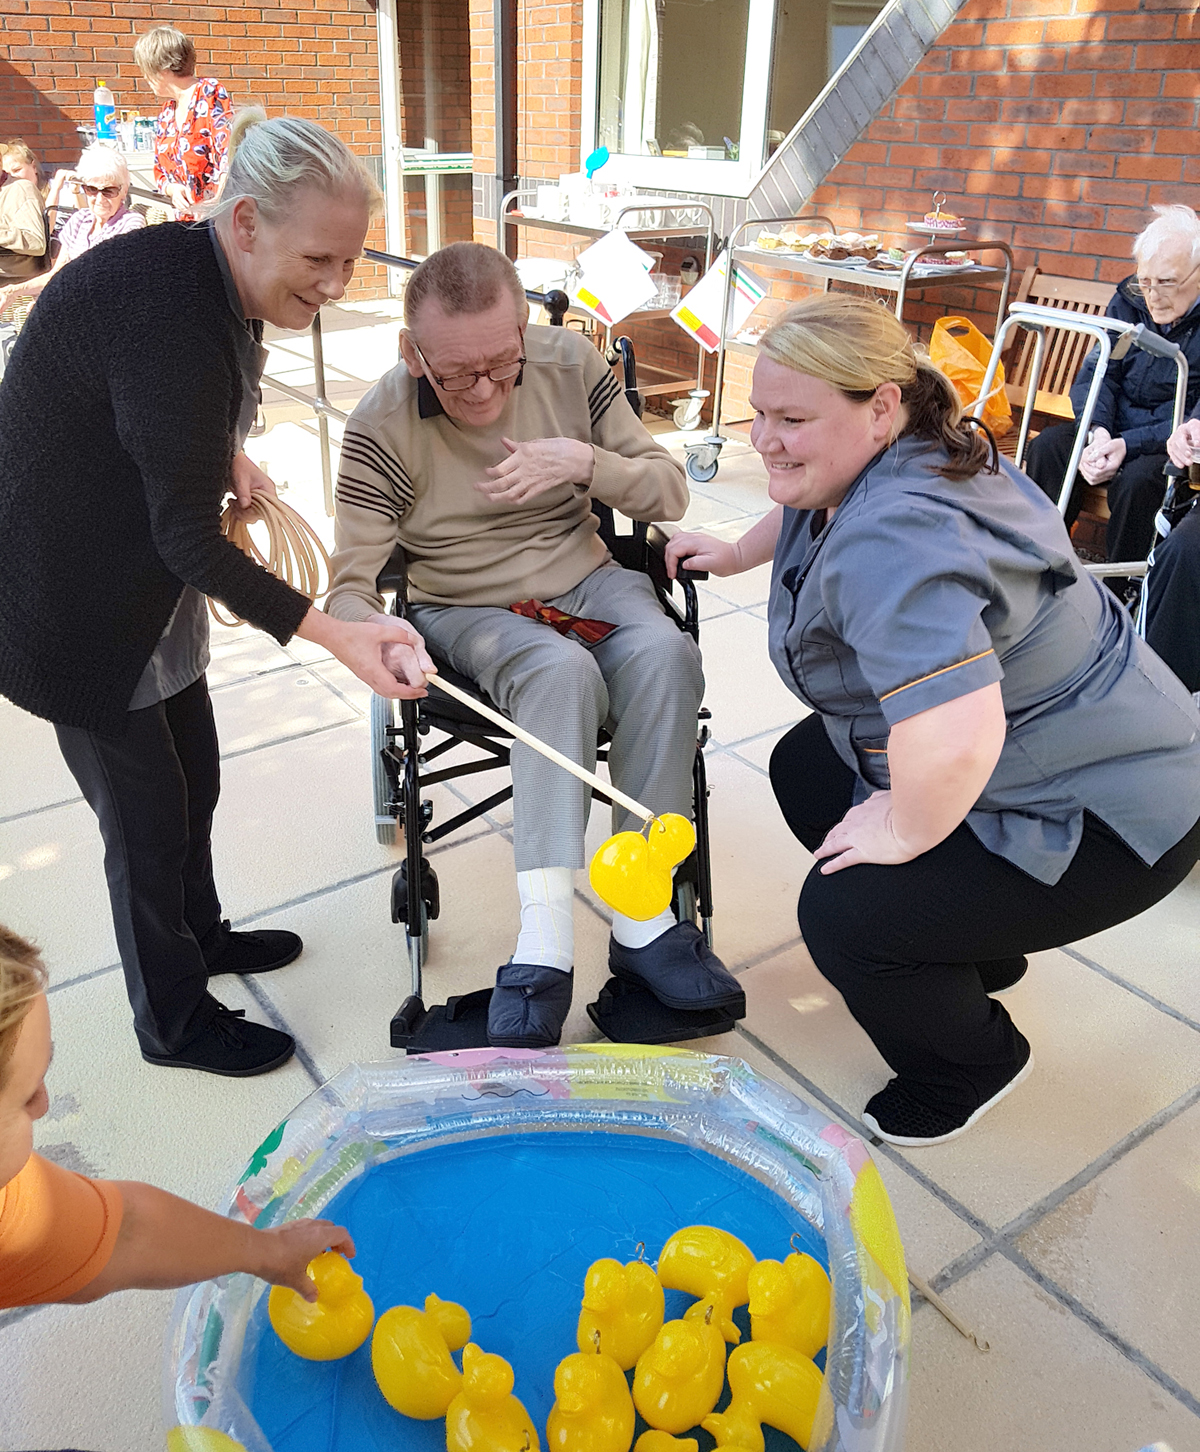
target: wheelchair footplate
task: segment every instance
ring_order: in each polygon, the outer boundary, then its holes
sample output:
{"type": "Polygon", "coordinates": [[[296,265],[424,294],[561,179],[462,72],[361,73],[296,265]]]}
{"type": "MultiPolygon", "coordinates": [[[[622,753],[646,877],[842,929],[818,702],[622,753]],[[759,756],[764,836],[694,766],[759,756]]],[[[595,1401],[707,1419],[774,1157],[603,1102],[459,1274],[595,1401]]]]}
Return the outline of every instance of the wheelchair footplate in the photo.
{"type": "Polygon", "coordinates": [[[603,986],[596,1002],[586,1006],[589,1018],[605,1037],[614,1042],[656,1045],[676,1043],[731,1031],[739,1019],[745,1016],[744,999],[739,1011],[728,1008],[681,1010],[665,1006],[646,989],[613,977],[603,986]]]}
{"type": "Polygon", "coordinates": [[[403,1048],[408,1055],[428,1054],[488,1046],[487,1021],[492,988],[487,988],[451,998],[444,1004],[434,1004],[426,1010],[418,997],[408,999],[391,1022],[390,1042],[393,1048],[403,1048]]]}

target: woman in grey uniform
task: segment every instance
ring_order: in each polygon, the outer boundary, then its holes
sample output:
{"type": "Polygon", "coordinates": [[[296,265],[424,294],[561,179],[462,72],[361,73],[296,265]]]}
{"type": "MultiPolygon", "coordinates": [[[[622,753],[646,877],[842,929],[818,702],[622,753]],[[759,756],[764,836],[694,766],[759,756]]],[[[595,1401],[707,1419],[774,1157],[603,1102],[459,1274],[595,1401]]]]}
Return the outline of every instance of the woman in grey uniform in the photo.
{"type": "Polygon", "coordinates": [[[819,860],[800,892],[798,915],[806,946],[897,1076],[867,1103],[863,1121],[884,1139],[902,1145],[934,1144],[956,1137],[1023,1080],[1032,1068],[1031,1048],[994,995],[1026,972],[1025,955],[1085,937],[1142,912],[1173,890],[1200,857],[1200,713],[1178,680],[1134,633],[1123,609],[1080,568],[1057,510],[1035,484],[996,456],[986,436],[969,425],[947,380],[917,355],[903,325],[875,303],[832,293],[795,305],[762,339],[752,387],[753,440],[767,467],[775,510],[734,544],[681,533],[671,543],[671,560],[727,576],[774,558],[769,631],[771,657],[785,683],[815,712],[779,741],[770,763],[773,787],[791,829],[819,860]]]}

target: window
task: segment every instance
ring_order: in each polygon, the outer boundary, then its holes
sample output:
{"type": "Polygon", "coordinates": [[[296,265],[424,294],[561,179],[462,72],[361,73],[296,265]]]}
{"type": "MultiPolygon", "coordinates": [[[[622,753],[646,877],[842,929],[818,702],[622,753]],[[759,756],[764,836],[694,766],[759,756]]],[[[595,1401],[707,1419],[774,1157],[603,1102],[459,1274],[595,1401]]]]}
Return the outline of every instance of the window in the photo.
{"type": "Polygon", "coordinates": [[[764,164],[848,59],[879,14],[887,0],[587,0],[585,7],[585,154],[594,144],[608,147],[611,158],[604,175],[645,187],[747,196],[764,164]],[[594,131],[589,134],[586,119],[594,115],[594,131]]]}

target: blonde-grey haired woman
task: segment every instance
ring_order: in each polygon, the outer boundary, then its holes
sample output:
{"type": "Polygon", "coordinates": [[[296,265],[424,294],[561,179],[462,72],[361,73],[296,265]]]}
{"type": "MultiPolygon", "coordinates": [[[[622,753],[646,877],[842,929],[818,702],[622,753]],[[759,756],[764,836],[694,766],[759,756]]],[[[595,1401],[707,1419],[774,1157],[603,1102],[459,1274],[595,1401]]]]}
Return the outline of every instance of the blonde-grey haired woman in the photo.
{"type": "Polygon", "coordinates": [[[1090,935],[1141,912],[1175,888],[1200,854],[1200,714],[1182,686],[1133,632],[1125,611],[1080,567],[1054,504],[970,426],[948,381],[919,356],[898,320],[874,303],[831,293],[796,305],[763,337],[752,383],[753,443],[763,457],[776,509],[734,544],[685,533],[670,542],[670,559],[724,576],[774,558],[769,624],[770,655],[783,680],[814,712],[778,742],[771,759],[771,781],[790,828],[818,860],[803,886],[797,911],[806,947],[897,1076],[865,1106],[864,1123],[893,1144],[928,1145],[955,1138],[1020,1083],[1032,1067],[1031,1047],[993,995],[1026,973],[1026,954],[1090,935]]]}
{"type": "Polygon", "coordinates": [[[140,36],[134,47],[134,58],[154,95],[164,103],[154,126],[154,179],[159,192],[169,197],[181,220],[191,220],[198,206],[213,199],[218,193],[227,160],[234,109],[228,93],[218,80],[196,76],[196,50],[190,38],[174,27],[163,24],[140,36]]]}
{"type": "Polygon", "coordinates": [[[123,156],[105,145],[93,145],[84,151],[73,175],[86,205],[74,212],[63,228],[58,257],[51,269],[25,282],[14,283],[0,289],[0,310],[16,297],[36,298],[46,286],[67,264],[100,243],[146,226],[145,217],[128,207],[129,173],[123,156]]]}
{"type": "Polygon", "coordinates": [[[31,314],[0,385],[0,694],[54,723],[64,757],[100,822],[116,933],[142,1054],[149,1062],[241,1077],[275,1068],[294,1052],[290,1037],[226,1010],[207,990],[208,976],[282,968],[302,951],[299,937],[289,932],[233,933],[224,919],[213,880],[209,833],[218,791],[218,750],[204,675],[208,660],[206,594],[284,643],[293,635],[322,644],[381,695],[418,695],[427,663],[419,637],[402,622],[353,624],[333,619],[245,556],[220,533],[219,516],[227,492],[245,506],[254,490],[272,487],[240,450],[257,409],[263,321],[294,330],[305,327],[322,304],[343,296],[379,196],[372,180],[344,145],[314,123],[258,113],[238,118],[227,187],[209,222],[146,228],[93,249],[66,269],[31,314]],[[390,642],[401,648],[385,669],[381,649],[390,642]]]}

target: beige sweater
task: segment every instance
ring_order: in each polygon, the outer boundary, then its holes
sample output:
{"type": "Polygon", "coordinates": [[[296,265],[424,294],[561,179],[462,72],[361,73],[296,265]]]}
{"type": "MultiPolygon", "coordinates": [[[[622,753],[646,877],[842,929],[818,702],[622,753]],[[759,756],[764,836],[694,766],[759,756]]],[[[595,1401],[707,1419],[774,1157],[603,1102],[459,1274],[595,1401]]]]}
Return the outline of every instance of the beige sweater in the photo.
{"type": "Polygon", "coordinates": [[[607,559],[588,494],[636,520],[679,520],[688,504],[684,469],[654,442],[631,409],[615,376],[594,346],[574,330],[531,326],[525,336],[526,368],[496,424],[479,428],[460,425],[445,415],[429,382],[411,377],[402,365],[390,371],[361,401],[346,426],[337,485],[333,585],[326,608],[339,619],[362,620],[384,607],[374,583],[398,540],[409,557],[409,598],[418,603],[506,606],[526,598],[550,599],[570,590],[607,559]],[[553,437],[575,438],[594,445],[595,472],[589,494],[566,484],[519,505],[492,501],[475,487],[488,469],[508,457],[501,436],[521,441],[553,437]]]}
{"type": "Polygon", "coordinates": [[[42,197],[35,186],[26,180],[13,178],[0,186],[0,284],[25,280],[41,272],[47,241],[42,197]]]}

